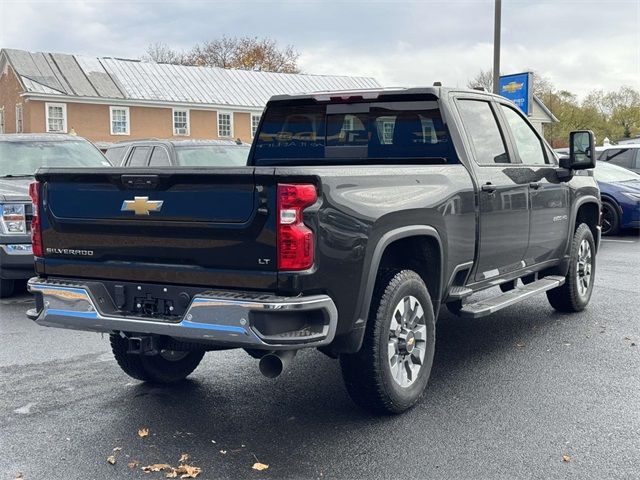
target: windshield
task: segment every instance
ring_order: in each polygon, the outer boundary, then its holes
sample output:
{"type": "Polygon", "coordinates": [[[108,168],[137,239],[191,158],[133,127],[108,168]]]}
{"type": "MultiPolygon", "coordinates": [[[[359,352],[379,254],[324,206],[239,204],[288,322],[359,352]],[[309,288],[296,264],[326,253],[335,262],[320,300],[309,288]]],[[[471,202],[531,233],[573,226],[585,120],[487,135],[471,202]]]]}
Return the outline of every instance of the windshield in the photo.
{"type": "Polygon", "coordinates": [[[594,172],[596,180],[604,182],[613,182],[632,181],[634,180],[639,181],[640,177],[637,173],[604,161],[598,161],[594,172]]]}
{"type": "Polygon", "coordinates": [[[0,176],[33,176],[36,170],[41,167],[107,167],[111,166],[106,158],[90,143],[83,141],[37,141],[4,141],[0,142],[0,176]]]}
{"type": "Polygon", "coordinates": [[[245,145],[204,145],[200,146],[175,146],[177,166],[245,166],[247,163],[247,159],[249,151],[249,147],[245,145]]]}
{"type": "Polygon", "coordinates": [[[283,160],[298,163],[329,164],[337,161],[373,163],[402,163],[408,159],[415,159],[421,163],[457,163],[447,128],[441,116],[438,101],[402,101],[323,105],[319,104],[294,106],[290,105],[275,105],[267,108],[254,151],[255,164],[275,164],[283,160]]]}

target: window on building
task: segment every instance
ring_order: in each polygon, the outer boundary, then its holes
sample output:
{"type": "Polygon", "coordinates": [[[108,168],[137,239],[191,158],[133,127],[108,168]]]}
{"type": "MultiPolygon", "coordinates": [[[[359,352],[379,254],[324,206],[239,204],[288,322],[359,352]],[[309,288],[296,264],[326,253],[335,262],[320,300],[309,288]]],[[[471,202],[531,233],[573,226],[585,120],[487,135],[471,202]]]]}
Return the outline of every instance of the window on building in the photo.
{"type": "Polygon", "coordinates": [[[542,143],[531,126],[512,108],[501,104],[500,107],[504,114],[515,141],[519,157],[523,164],[528,165],[538,165],[546,163],[545,155],[542,147],[542,143]]]}
{"type": "Polygon", "coordinates": [[[4,134],[5,132],[5,121],[4,106],[0,108],[0,134],[4,134]]]}
{"type": "Polygon", "coordinates": [[[129,107],[120,107],[110,106],[110,115],[111,135],[130,135],[129,107]]]}
{"type": "Polygon", "coordinates": [[[218,112],[218,137],[233,137],[232,120],[232,113],[222,112],[218,112]]]}
{"type": "Polygon", "coordinates": [[[252,138],[254,137],[257,131],[261,117],[261,115],[256,114],[252,114],[251,117],[251,134],[252,138]]]}
{"type": "Polygon", "coordinates": [[[46,111],[46,131],[52,133],[67,133],[67,113],[66,104],[56,103],[45,103],[46,111]]]}
{"type": "Polygon", "coordinates": [[[23,111],[22,104],[20,103],[15,105],[15,111],[16,133],[23,133],[23,111]]]}
{"type": "Polygon", "coordinates": [[[469,140],[473,147],[477,164],[490,165],[495,164],[510,163],[509,157],[506,151],[505,145],[495,117],[491,107],[489,103],[484,101],[468,100],[461,100],[458,104],[459,109],[469,140]]]}
{"type": "Polygon", "coordinates": [[[189,109],[173,109],[173,134],[179,136],[187,136],[190,134],[189,115],[189,109]]]}

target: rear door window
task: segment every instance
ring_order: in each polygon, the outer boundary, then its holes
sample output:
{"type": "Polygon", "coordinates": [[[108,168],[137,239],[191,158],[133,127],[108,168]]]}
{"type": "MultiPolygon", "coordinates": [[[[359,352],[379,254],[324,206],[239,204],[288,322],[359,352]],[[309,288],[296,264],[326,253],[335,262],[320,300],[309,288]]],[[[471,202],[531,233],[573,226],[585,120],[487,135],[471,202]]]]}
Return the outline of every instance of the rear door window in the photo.
{"type": "Polygon", "coordinates": [[[457,161],[446,126],[441,116],[437,101],[359,103],[300,106],[274,106],[267,108],[254,150],[254,161],[258,164],[273,164],[282,159],[309,160],[300,164],[311,163],[312,159],[353,160],[357,159],[374,163],[401,163],[406,159],[418,159],[419,163],[453,163],[457,161]]]}
{"type": "Polygon", "coordinates": [[[148,157],[151,149],[151,147],[147,146],[138,146],[133,148],[132,152],[129,157],[128,166],[146,166],[148,157]]]}
{"type": "Polygon", "coordinates": [[[476,162],[481,165],[491,165],[509,163],[511,162],[507,153],[504,140],[491,106],[487,101],[461,99],[457,103],[458,107],[468,139],[472,145],[474,151],[476,162]]]}
{"type": "Polygon", "coordinates": [[[153,150],[149,163],[150,166],[170,166],[170,160],[169,155],[167,151],[164,147],[156,146],[153,150]]]}

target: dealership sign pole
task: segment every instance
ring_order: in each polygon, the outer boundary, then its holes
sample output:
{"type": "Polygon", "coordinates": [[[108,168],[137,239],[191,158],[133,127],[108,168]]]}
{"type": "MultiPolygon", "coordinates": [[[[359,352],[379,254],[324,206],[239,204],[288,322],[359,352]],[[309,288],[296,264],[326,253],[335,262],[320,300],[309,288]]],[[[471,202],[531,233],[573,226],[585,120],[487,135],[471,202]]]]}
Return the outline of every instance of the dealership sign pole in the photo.
{"type": "Polygon", "coordinates": [[[500,54],[501,20],[501,0],[495,0],[494,34],[494,44],[493,67],[493,93],[498,94],[500,93],[498,85],[499,84],[500,68],[500,54]]]}

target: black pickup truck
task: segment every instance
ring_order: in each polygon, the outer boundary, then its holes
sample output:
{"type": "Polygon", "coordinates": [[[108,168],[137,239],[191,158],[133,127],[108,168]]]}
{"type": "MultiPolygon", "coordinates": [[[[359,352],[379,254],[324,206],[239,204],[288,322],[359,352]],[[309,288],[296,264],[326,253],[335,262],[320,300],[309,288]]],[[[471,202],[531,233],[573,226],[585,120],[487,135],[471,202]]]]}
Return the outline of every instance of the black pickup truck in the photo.
{"type": "Polygon", "coordinates": [[[357,404],[378,412],[399,413],[413,405],[425,389],[433,362],[436,320],[442,306],[461,316],[479,318],[544,291],[555,310],[574,313],[585,308],[591,296],[599,238],[600,195],[592,174],[595,151],[591,131],[572,132],[570,155],[560,160],[510,101],[482,92],[435,87],[274,97],[269,101],[250,152],[248,167],[188,168],[40,169],[30,190],[35,207],[32,230],[37,276],[28,283],[37,303],[27,314],[40,325],[109,333],[114,356],[126,374],[144,381],[168,383],[181,380],[196,368],[206,351],[241,347],[258,360],[261,373],[275,378],[301,348],[315,347],[340,361],[348,391],[357,404]],[[495,293],[474,294],[495,286],[495,293]]]}

